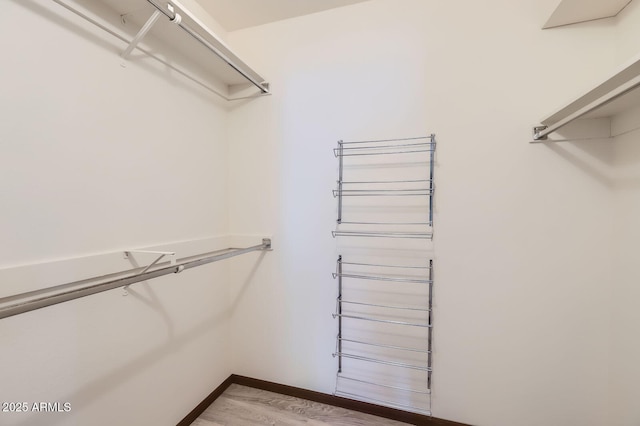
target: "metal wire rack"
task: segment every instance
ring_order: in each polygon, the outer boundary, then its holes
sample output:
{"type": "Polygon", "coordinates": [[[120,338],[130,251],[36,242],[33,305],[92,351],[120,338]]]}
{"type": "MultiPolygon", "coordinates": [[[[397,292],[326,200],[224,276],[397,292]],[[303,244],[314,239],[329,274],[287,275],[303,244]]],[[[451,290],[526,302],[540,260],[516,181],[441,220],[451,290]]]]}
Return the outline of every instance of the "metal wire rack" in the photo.
{"type": "Polygon", "coordinates": [[[346,142],[341,140],[333,151],[339,161],[337,187],[331,192],[338,201],[336,227],[332,232],[333,237],[359,237],[347,246],[364,248],[364,259],[345,258],[339,254],[333,274],[338,286],[335,311],[332,315],[337,322],[336,346],[333,355],[337,360],[335,395],[431,416],[433,328],[433,260],[431,256],[397,262],[398,257],[391,254],[388,260],[367,241],[390,238],[400,240],[388,246],[400,249],[411,240],[433,240],[435,134],[426,137],[346,142]]]}

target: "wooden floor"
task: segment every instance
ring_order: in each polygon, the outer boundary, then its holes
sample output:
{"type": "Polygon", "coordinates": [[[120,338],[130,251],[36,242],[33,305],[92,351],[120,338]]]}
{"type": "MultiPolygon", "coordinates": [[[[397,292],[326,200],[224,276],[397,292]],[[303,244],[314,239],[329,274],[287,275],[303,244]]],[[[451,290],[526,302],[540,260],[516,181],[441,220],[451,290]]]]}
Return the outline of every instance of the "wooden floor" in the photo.
{"type": "Polygon", "coordinates": [[[408,424],[336,407],[239,385],[233,383],[200,417],[193,422],[191,426],[248,426],[252,425],[293,426],[303,425],[316,426],[400,426],[408,424]]]}

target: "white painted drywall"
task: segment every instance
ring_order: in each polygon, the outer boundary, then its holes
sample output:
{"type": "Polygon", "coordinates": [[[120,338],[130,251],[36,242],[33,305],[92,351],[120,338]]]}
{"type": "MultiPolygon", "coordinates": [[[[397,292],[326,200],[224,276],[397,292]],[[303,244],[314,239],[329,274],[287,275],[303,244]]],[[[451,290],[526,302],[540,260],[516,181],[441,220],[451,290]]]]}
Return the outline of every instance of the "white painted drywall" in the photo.
{"type": "Polygon", "coordinates": [[[640,32],[637,23],[640,18],[640,2],[636,1],[632,1],[616,18],[615,22],[617,27],[617,40],[615,49],[618,55],[620,62],[626,61],[638,54],[639,48],[636,41],[640,32]]]}
{"type": "MultiPolygon", "coordinates": [[[[611,374],[609,394],[611,410],[611,420],[609,424],[616,426],[631,426],[640,423],[640,410],[637,403],[640,393],[636,387],[640,374],[637,361],[640,354],[640,346],[637,341],[637,332],[640,319],[637,307],[637,303],[640,292],[638,285],[640,274],[638,270],[638,254],[637,243],[640,232],[637,220],[640,209],[640,147],[637,130],[615,138],[615,155],[617,172],[615,178],[614,204],[615,212],[613,220],[616,245],[615,249],[613,282],[611,288],[611,332],[610,336],[611,350],[609,367],[611,374]]],[[[636,111],[636,117],[640,119],[640,111],[636,111]]]]}
{"type": "MultiPolygon", "coordinates": [[[[337,140],[414,135],[432,131],[438,134],[436,237],[436,334],[434,415],[480,425],[608,425],[606,387],[620,392],[620,425],[634,424],[633,370],[636,348],[628,339],[634,333],[633,274],[621,274],[611,290],[612,264],[627,272],[633,261],[635,193],[601,172],[635,158],[636,149],[621,138],[615,146],[595,142],[532,146],[527,143],[534,120],[626,59],[632,43],[622,43],[608,22],[582,24],[569,30],[539,31],[536,0],[469,2],[464,16],[457,5],[440,2],[378,0],[229,34],[229,43],[272,81],[274,96],[234,103],[230,112],[191,82],[141,56],[124,67],[116,54],[123,46],[47,1],[10,1],[4,6],[0,42],[5,56],[0,72],[0,162],[2,205],[0,264],[3,289],[7,277],[35,276],[44,283],[122,265],[117,250],[227,234],[247,235],[210,240],[211,247],[255,244],[255,237],[273,233],[275,250],[267,255],[244,257],[178,277],[167,277],[124,298],[118,290],[1,321],[0,400],[72,402],[71,415],[1,415],[2,425],[174,424],[231,372],[327,392],[333,391],[335,327],[332,317],[336,284],[331,278],[338,250],[332,237],[336,206],[332,194],[338,166],[331,152],[337,140]],[[96,257],[22,269],[17,266],[92,254],[96,257]],[[605,344],[611,323],[622,324],[610,347],[605,344]],[[612,316],[602,301],[610,300],[619,313],[612,316]],[[621,244],[612,249],[615,234],[621,244]]],[[[187,242],[185,251],[200,245],[187,242]]]]}
{"type": "MultiPolygon", "coordinates": [[[[608,424],[615,426],[632,426],[640,423],[640,410],[637,402],[640,396],[637,384],[640,377],[640,369],[637,362],[640,356],[640,345],[637,338],[640,321],[637,305],[640,296],[637,243],[640,231],[637,219],[640,212],[640,145],[638,129],[640,125],[640,109],[636,108],[615,119],[613,123],[614,128],[618,126],[629,132],[615,138],[613,142],[615,154],[614,197],[614,215],[613,219],[615,243],[613,278],[611,288],[611,312],[610,353],[609,368],[611,372],[609,394],[611,418],[608,424]]],[[[638,22],[640,22],[640,4],[634,1],[617,17],[618,31],[617,52],[621,64],[637,54],[640,50],[636,41],[638,36],[638,22]]]]}
{"type": "MultiPolygon", "coordinates": [[[[0,75],[0,290],[2,296],[34,286],[47,286],[131,267],[117,251],[165,244],[183,256],[228,245],[226,238],[179,244],[166,244],[226,234],[228,229],[227,111],[211,94],[157,62],[135,52],[127,64],[117,56],[125,45],[49,1],[4,1],[0,29],[0,47],[3,53],[0,75]]],[[[173,425],[180,420],[231,373],[226,342],[228,338],[227,302],[228,264],[222,263],[132,286],[127,297],[118,289],[0,321],[0,402],[34,402],[71,403],[71,413],[0,413],[1,425],[173,425]]],[[[156,53],[184,67],[179,54],[152,45],[156,53]]],[[[101,16],[119,26],[120,17],[103,9],[101,16]]]]}
{"type": "Polygon", "coordinates": [[[335,267],[336,243],[329,235],[334,226],[336,204],[331,194],[337,175],[337,161],[330,152],[339,139],[351,140],[409,136],[433,131],[438,135],[436,233],[436,337],[433,411],[435,416],[480,425],[606,425],[607,344],[608,323],[598,314],[609,294],[607,283],[611,275],[612,184],[590,165],[611,167],[612,147],[596,142],[548,146],[527,144],[535,119],[610,69],[616,61],[611,24],[584,24],[571,31],[542,32],[535,17],[536,1],[466,2],[461,15],[459,3],[377,0],[357,5],[228,34],[231,45],[271,79],[274,95],[235,107],[230,117],[231,233],[273,231],[276,249],[262,265],[269,272],[249,278],[241,264],[231,272],[236,279],[245,280],[233,310],[234,372],[325,392],[333,392],[336,362],[331,356],[335,343],[334,301],[336,285],[330,274],[335,267]]]}

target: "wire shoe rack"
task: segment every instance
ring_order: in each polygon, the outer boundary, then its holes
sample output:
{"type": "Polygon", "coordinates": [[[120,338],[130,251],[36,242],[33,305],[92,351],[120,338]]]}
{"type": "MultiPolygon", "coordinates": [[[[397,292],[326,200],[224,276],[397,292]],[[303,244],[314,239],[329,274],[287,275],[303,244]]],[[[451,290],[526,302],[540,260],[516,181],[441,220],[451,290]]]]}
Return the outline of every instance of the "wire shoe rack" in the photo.
{"type": "Polygon", "coordinates": [[[419,254],[408,259],[402,257],[403,244],[429,242],[433,237],[434,175],[435,134],[426,137],[352,142],[339,141],[333,152],[339,161],[337,187],[332,192],[337,201],[336,229],[332,231],[332,236],[343,241],[348,240],[348,247],[358,246],[362,250],[357,254],[339,254],[332,275],[337,283],[336,307],[332,316],[337,322],[336,346],[332,355],[337,359],[335,395],[431,416],[433,329],[433,257],[419,254]],[[393,239],[392,249],[381,256],[369,242],[393,239]]]}

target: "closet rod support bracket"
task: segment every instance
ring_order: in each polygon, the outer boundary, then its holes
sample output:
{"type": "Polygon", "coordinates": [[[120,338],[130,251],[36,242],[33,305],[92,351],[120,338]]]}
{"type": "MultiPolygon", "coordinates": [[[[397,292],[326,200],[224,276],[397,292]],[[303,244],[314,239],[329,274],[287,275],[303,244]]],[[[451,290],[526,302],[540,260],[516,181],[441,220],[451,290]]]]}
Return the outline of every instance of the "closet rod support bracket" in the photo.
{"type": "Polygon", "coordinates": [[[540,133],[548,128],[548,126],[543,125],[541,126],[537,126],[533,127],[533,137],[534,141],[548,140],[548,136],[544,135],[545,136],[541,136],[540,133]]]}
{"type": "MultiPolygon", "coordinates": [[[[169,256],[170,260],[170,265],[176,265],[176,252],[151,251],[137,250],[130,250],[124,252],[124,259],[129,259],[131,254],[137,253],[140,254],[150,254],[157,255],[156,259],[149,264],[140,272],[136,275],[141,275],[147,272],[150,268],[156,264],[166,256],[169,256]]],[[[128,295],[128,291],[129,285],[123,287],[124,292],[124,296],[128,295]]],[[[181,270],[177,270],[176,273],[182,272],[181,270]]]]}
{"type": "Polygon", "coordinates": [[[131,254],[136,254],[134,253],[143,254],[151,254],[159,256],[141,271],[138,275],[142,274],[148,271],[151,267],[157,263],[166,256],[168,256],[170,261],[170,265],[176,265],[176,252],[155,251],[137,250],[129,250],[124,252],[124,259],[129,259],[131,254]]]}
{"type": "Polygon", "coordinates": [[[126,60],[139,43],[151,29],[157,21],[161,15],[161,11],[155,10],[154,12],[132,40],[129,45],[124,51],[121,55],[121,58],[126,60]]]}
{"type": "Polygon", "coordinates": [[[264,248],[264,250],[270,251],[273,251],[271,238],[264,238],[262,239],[262,243],[265,247],[264,248]]]}

